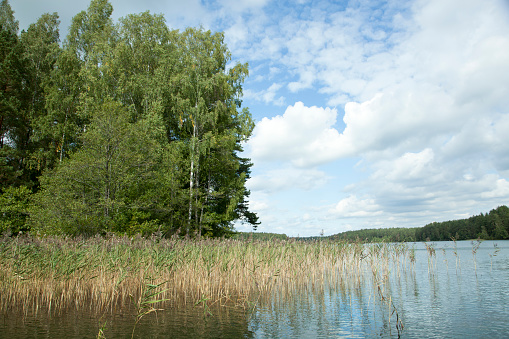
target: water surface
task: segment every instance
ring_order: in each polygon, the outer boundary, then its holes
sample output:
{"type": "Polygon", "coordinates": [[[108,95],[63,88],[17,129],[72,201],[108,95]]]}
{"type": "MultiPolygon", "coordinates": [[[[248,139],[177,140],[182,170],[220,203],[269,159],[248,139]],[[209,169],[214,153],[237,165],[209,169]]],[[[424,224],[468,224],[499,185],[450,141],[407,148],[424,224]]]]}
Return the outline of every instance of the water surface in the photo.
{"type": "MultiPolygon", "coordinates": [[[[391,262],[384,280],[375,285],[369,269],[365,273],[365,279],[353,282],[327,279],[320,283],[311,281],[307,287],[290,294],[279,294],[276,290],[270,299],[261,301],[247,308],[220,308],[212,306],[209,313],[202,306],[173,308],[150,314],[143,318],[135,330],[134,338],[334,338],[338,337],[359,338],[383,337],[422,338],[466,337],[471,338],[509,338],[509,241],[482,241],[474,256],[475,244],[469,241],[427,243],[428,248],[422,243],[409,244],[415,251],[415,263],[408,260],[398,266],[391,262]],[[402,323],[403,329],[397,327],[398,319],[402,323]],[[383,293],[379,294],[378,285],[383,293]]],[[[0,320],[0,338],[96,338],[100,328],[103,327],[106,338],[131,338],[135,318],[128,311],[99,315],[89,312],[68,311],[58,315],[50,316],[41,311],[36,315],[23,316],[14,312],[2,314],[0,320]]]]}

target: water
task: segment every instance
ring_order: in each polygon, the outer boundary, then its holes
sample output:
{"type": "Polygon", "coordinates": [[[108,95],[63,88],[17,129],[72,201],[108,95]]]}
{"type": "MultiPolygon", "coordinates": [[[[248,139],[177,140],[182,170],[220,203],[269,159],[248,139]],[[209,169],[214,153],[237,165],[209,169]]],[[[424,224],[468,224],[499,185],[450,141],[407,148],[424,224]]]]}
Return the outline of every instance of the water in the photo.
{"type": "MultiPolygon", "coordinates": [[[[135,330],[135,338],[332,338],[340,337],[357,338],[383,337],[394,338],[444,338],[457,337],[480,338],[509,338],[509,241],[483,241],[474,257],[472,242],[460,241],[454,247],[454,242],[438,242],[432,243],[436,255],[430,256],[423,243],[409,244],[415,248],[415,263],[397,267],[393,265],[381,287],[385,301],[381,301],[381,296],[369,278],[358,282],[331,281],[315,286],[311,281],[307,289],[288,295],[274,295],[271,299],[261,302],[253,309],[211,307],[211,317],[202,306],[171,309],[144,317],[135,330]],[[399,319],[404,329],[396,327],[399,319]]],[[[67,312],[56,317],[41,313],[36,316],[23,317],[14,313],[2,314],[0,321],[0,338],[96,338],[100,328],[106,323],[104,331],[106,338],[131,338],[134,322],[133,315],[120,313],[99,316],[85,312],[67,312]]]]}
{"type": "Polygon", "coordinates": [[[458,256],[454,255],[454,244],[450,242],[436,242],[436,255],[433,269],[429,270],[425,257],[427,256],[426,250],[420,247],[418,251],[419,259],[416,265],[415,273],[407,280],[402,283],[398,303],[402,310],[406,325],[404,337],[415,338],[419,337],[436,338],[452,337],[503,338],[509,337],[509,241],[485,241],[480,246],[475,256],[475,260],[472,252],[473,246],[471,242],[458,242],[457,249],[458,256]],[[497,254],[493,244],[497,244],[500,250],[497,254]],[[456,266],[456,258],[460,259],[456,266]]]}

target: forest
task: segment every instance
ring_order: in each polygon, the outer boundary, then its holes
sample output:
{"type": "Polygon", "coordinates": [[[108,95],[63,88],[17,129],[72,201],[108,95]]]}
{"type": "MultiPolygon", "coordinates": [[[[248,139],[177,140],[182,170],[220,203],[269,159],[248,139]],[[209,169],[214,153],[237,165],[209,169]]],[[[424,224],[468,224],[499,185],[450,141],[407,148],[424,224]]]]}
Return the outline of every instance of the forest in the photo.
{"type": "Polygon", "coordinates": [[[248,191],[245,184],[250,175],[251,159],[241,157],[243,143],[251,136],[254,125],[249,109],[242,107],[242,85],[248,74],[248,65],[232,61],[223,34],[192,28],[181,31],[169,29],[163,16],[148,13],[132,14],[112,22],[113,6],[106,0],[92,0],[88,8],[73,17],[67,36],[61,41],[58,13],[43,15],[25,31],[19,32],[18,23],[7,0],[1,0],[0,12],[0,232],[45,234],[88,235],[112,233],[132,235],[159,233],[166,236],[177,234],[193,237],[216,237],[233,235],[235,221],[258,225],[258,218],[247,207],[248,191]]]}
{"type": "Polygon", "coordinates": [[[260,232],[238,232],[237,234],[232,237],[237,240],[250,241],[271,241],[276,240],[281,241],[285,241],[291,239],[285,234],[276,233],[260,232]]]}
{"type": "Polygon", "coordinates": [[[396,228],[366,229],[354,231],[348,231],[331,236],[330,238],[334,240],[377,242],[383,241],[388,242],[440,241],[481,239],[486,240],[500,240],[509,239],[509,208],[504,205],[492,210],[488,213],[475,216],[465,219],[431,223],[423,227],[413,228],[396,228]]]}

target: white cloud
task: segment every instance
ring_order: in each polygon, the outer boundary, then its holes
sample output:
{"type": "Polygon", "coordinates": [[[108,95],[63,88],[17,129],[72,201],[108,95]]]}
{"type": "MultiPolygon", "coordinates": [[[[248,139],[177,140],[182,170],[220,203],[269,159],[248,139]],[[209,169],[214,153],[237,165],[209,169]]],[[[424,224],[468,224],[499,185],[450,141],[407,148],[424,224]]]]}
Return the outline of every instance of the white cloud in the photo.
{"type": "MultiPolygon", "coordinates": [[[[345,129],[342,133],[328,126],[320,129],[328,141],[315,146],[320,149],[326,144],[328,156],[318,160],[319,156],[308,156],[304,151],[312,149],[308,141],[307,147],[298,142],[292,147],[284,141],[294,142],[292,137],[275,132],[279,139],[270,141],[274,148],[274,158],[290,160],[295,164],[307,165],[335,159],[342,156],[356,155],[400,147],[400,153],[425,148],[431,140],[456,134],[473,117],[477,117],[480,110],[490,110],[494,107],[507,108],[509,85],[504,76],[509,72],[509,28],[505,23],[496,31],[494,21],[499,25],[505,20],[503,14],[494,13],[498,2],[493,0],[487,4],[469,0],[462,10],[451,16],[448,7],[458,8],[458,4],[435,2],[417,2],[413,7],[415,15],[413,21],[401,20],[402,14],[396,11],[386,24],[394,26],[384,34],[380,29],[363,25],[365,13],[361,10],[350,10],[329,15],[336,20],[316,22],[286,19],[281,22],[286,39],[283,45],[275,42],[276,51],[288,50],[281,62],[298,75],[298,81],[289,82],[288,87],[292,92],[322,84],[320,91],[331,94],[330,103],[345,105],[345,129]],[[349,97],[362,100],[344,102],[349,97]],[[465,103],[476,103],[475,107],[466,107],[465,103]],[[288,152],[280,152],[283,145],[288,152]],[[303,153],[311,160],[303,160],[303,153]],[[410,23],[416,25],[409,31],[410,23]],[[294,148],[302,149],[300,155],[294,148]],[[406,33],[401,33],[402,28],[407,29],[406,33]]],[[[288,110],[282,118],[271,118],[271,127],[281,127],[292,118],[288,110]]],[[[272,130],[266,120],[259,124],[260,129],[272,130]]],[[[254,152],[269,158],[265,148],[254,152]]],[[[264,40],[279,41],[269,35],[264,40]]],[[[272,56],[275,52],[271,50],[267,55],[272,56]]],[[[312,153],[322,155],[326,152],[316,152],[312,153]]]]}
{"type": "Polygon", "coordinates": [[[490,191],[486,191],[481,193],[481,197],[490,199],[491,198],[507,198],[509,195],[509,182],[505,179],[497,179],[496,181],[492,182],[492,190],[490,191]]]}
{"type": "Polygon", "coordinates": [[[291,189],[310,190],[323,186],[330,178],[323,172],[315,169],[298,169],[291,167],[287,167],[279,169],[267,171],[266,173],[254,176],[248,180],[247,185],[248,188],[253,191],[260,191],[268,193],[278,192],[291,189]]]}
{"type": "Polygon", "coordinates": [[[381,210],[379,205],[377,205],[374,199],[370,198],[359,199],[356,195],[351,195],[348,197],[343,199],[337,203],[334,207],[329,210],[329,213],[343,218],[360,217],[371,217],[380,215],[383,213],[381,210]]]}
{"type": "Polygon", "coordinates": [[[351,194],[329,209],[327,215],[341,227],[347,227],[341,220],[346,217],[350,228],[385,226],[422,226],[428,222],[453,219],[487,211],[509,200],[509,158],[506,153],[509,142],[509,80],[509,10],[502,0],[437,1],[409,1],[406,8],[399,2],[388,1],[377,18],[371,21],[372,10],[360,6],[340,11],[322,12],[323,19],[312,15],[304,19],[289,17],[279,21],[278,28],[267,30],[262,43],[254,45],[256,58],[269,58],[272,65],[288,75],[279,82],[291,92],[300,93],[304,88],[318,91],[329,96],[328,105],[344,107],[344,129],[337,130],[337,109],[309,107],[302,103],[289,106],[283,115],[264,119],[257,125],[250,146],[255,164],[261,161],[304,167],[321,165],[338,166],[344,157],[360,157],[367,172],[366,179],[342,186],[351,194]]]}
{"type": "Polygon", "coordinates": [[[435,176],[440,176],[441,172],[434,167],[434,153],[432,149],[426,147],[422,152],[416,153],[406,153],[402,156],[398,158],[384,161],[380,161],[375,165],[378,169],[374,173],[372,177],[374,181],[381,180],[393,182],[408,183],[416,183],[421,186],[425,183],[433,182],[435,176]]]}
{"type": "Polygon", "coordinates": [[[218,0],[219,3],[225,10],[232,11],[235,13],[240,13],[249,12],[249,11],[262,9],[268,2],[268,0],[218,0]]]}
{"type": "Polygon", "coordinates": [[[254,212],[260,212],[269,209],[269,204],[268,206],[267,202],[250,199],[249,204],[249,209],[254,212]]]}
{"type": "Polygon", "coordinates": [[[255,160],[288,161],[298,167],[308,167],[334,159],[342,150],[338,148],[341,144],[339,132],[333,126],[336,122],[337,110],[329,108],[307,107],[301,102],[297,102],[294,106],[289,106],[283,115],[272,118],[265,118],[256,125],[252,138],[248,143],[251,149],[251,155],[255,160]]]}
{"type": "Polygon", "coordinates": [[[266,104],[272,104],[276,106],[283,106],[285,101],[285,97],[281,96],[276,98],[277,92],[281,89],[282,85],[277,83],[274,83],[266,89],[256,92],[252,90],[248,89],[244,91],[244,99],[249,99],[253,100],[260,101],[266,104]]]}

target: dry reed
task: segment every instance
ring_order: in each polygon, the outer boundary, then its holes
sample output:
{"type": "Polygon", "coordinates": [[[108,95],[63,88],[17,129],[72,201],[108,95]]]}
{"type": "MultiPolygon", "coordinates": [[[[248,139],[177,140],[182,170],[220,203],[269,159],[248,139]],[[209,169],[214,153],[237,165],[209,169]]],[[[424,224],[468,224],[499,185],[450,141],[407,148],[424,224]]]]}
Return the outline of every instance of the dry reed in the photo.
{"type": "Polygon", "coordinates": [[[70,307],[78,309],[89,308],[94,311],[103,312],[118,310],[133,304],[131,300],[141,300],[148,286],[157,286],[160,290],[155,291],[159,299],[167,299],[174,306],[186,304],[203,305],[206,312],[212,304],[253,307],[276,296],[287,296],[316,288],[339,288],[342,293],[358,290],[361,285],[368,283],[373,285],[373,296],[386,303],[391,315],[397,313],[396,327],[402,325],[388,288],[390,276],[399,277],[412,253],[406,245],[373,244],[369,245],[322,241],[308,242],[294,240],[258,242],[225,239],[193,241],[189,240],[116,236],[88,238],[42,237],[0,238],[0,310],[18,309],[27,312],[42,309],[56,311],[70,307]]]}

